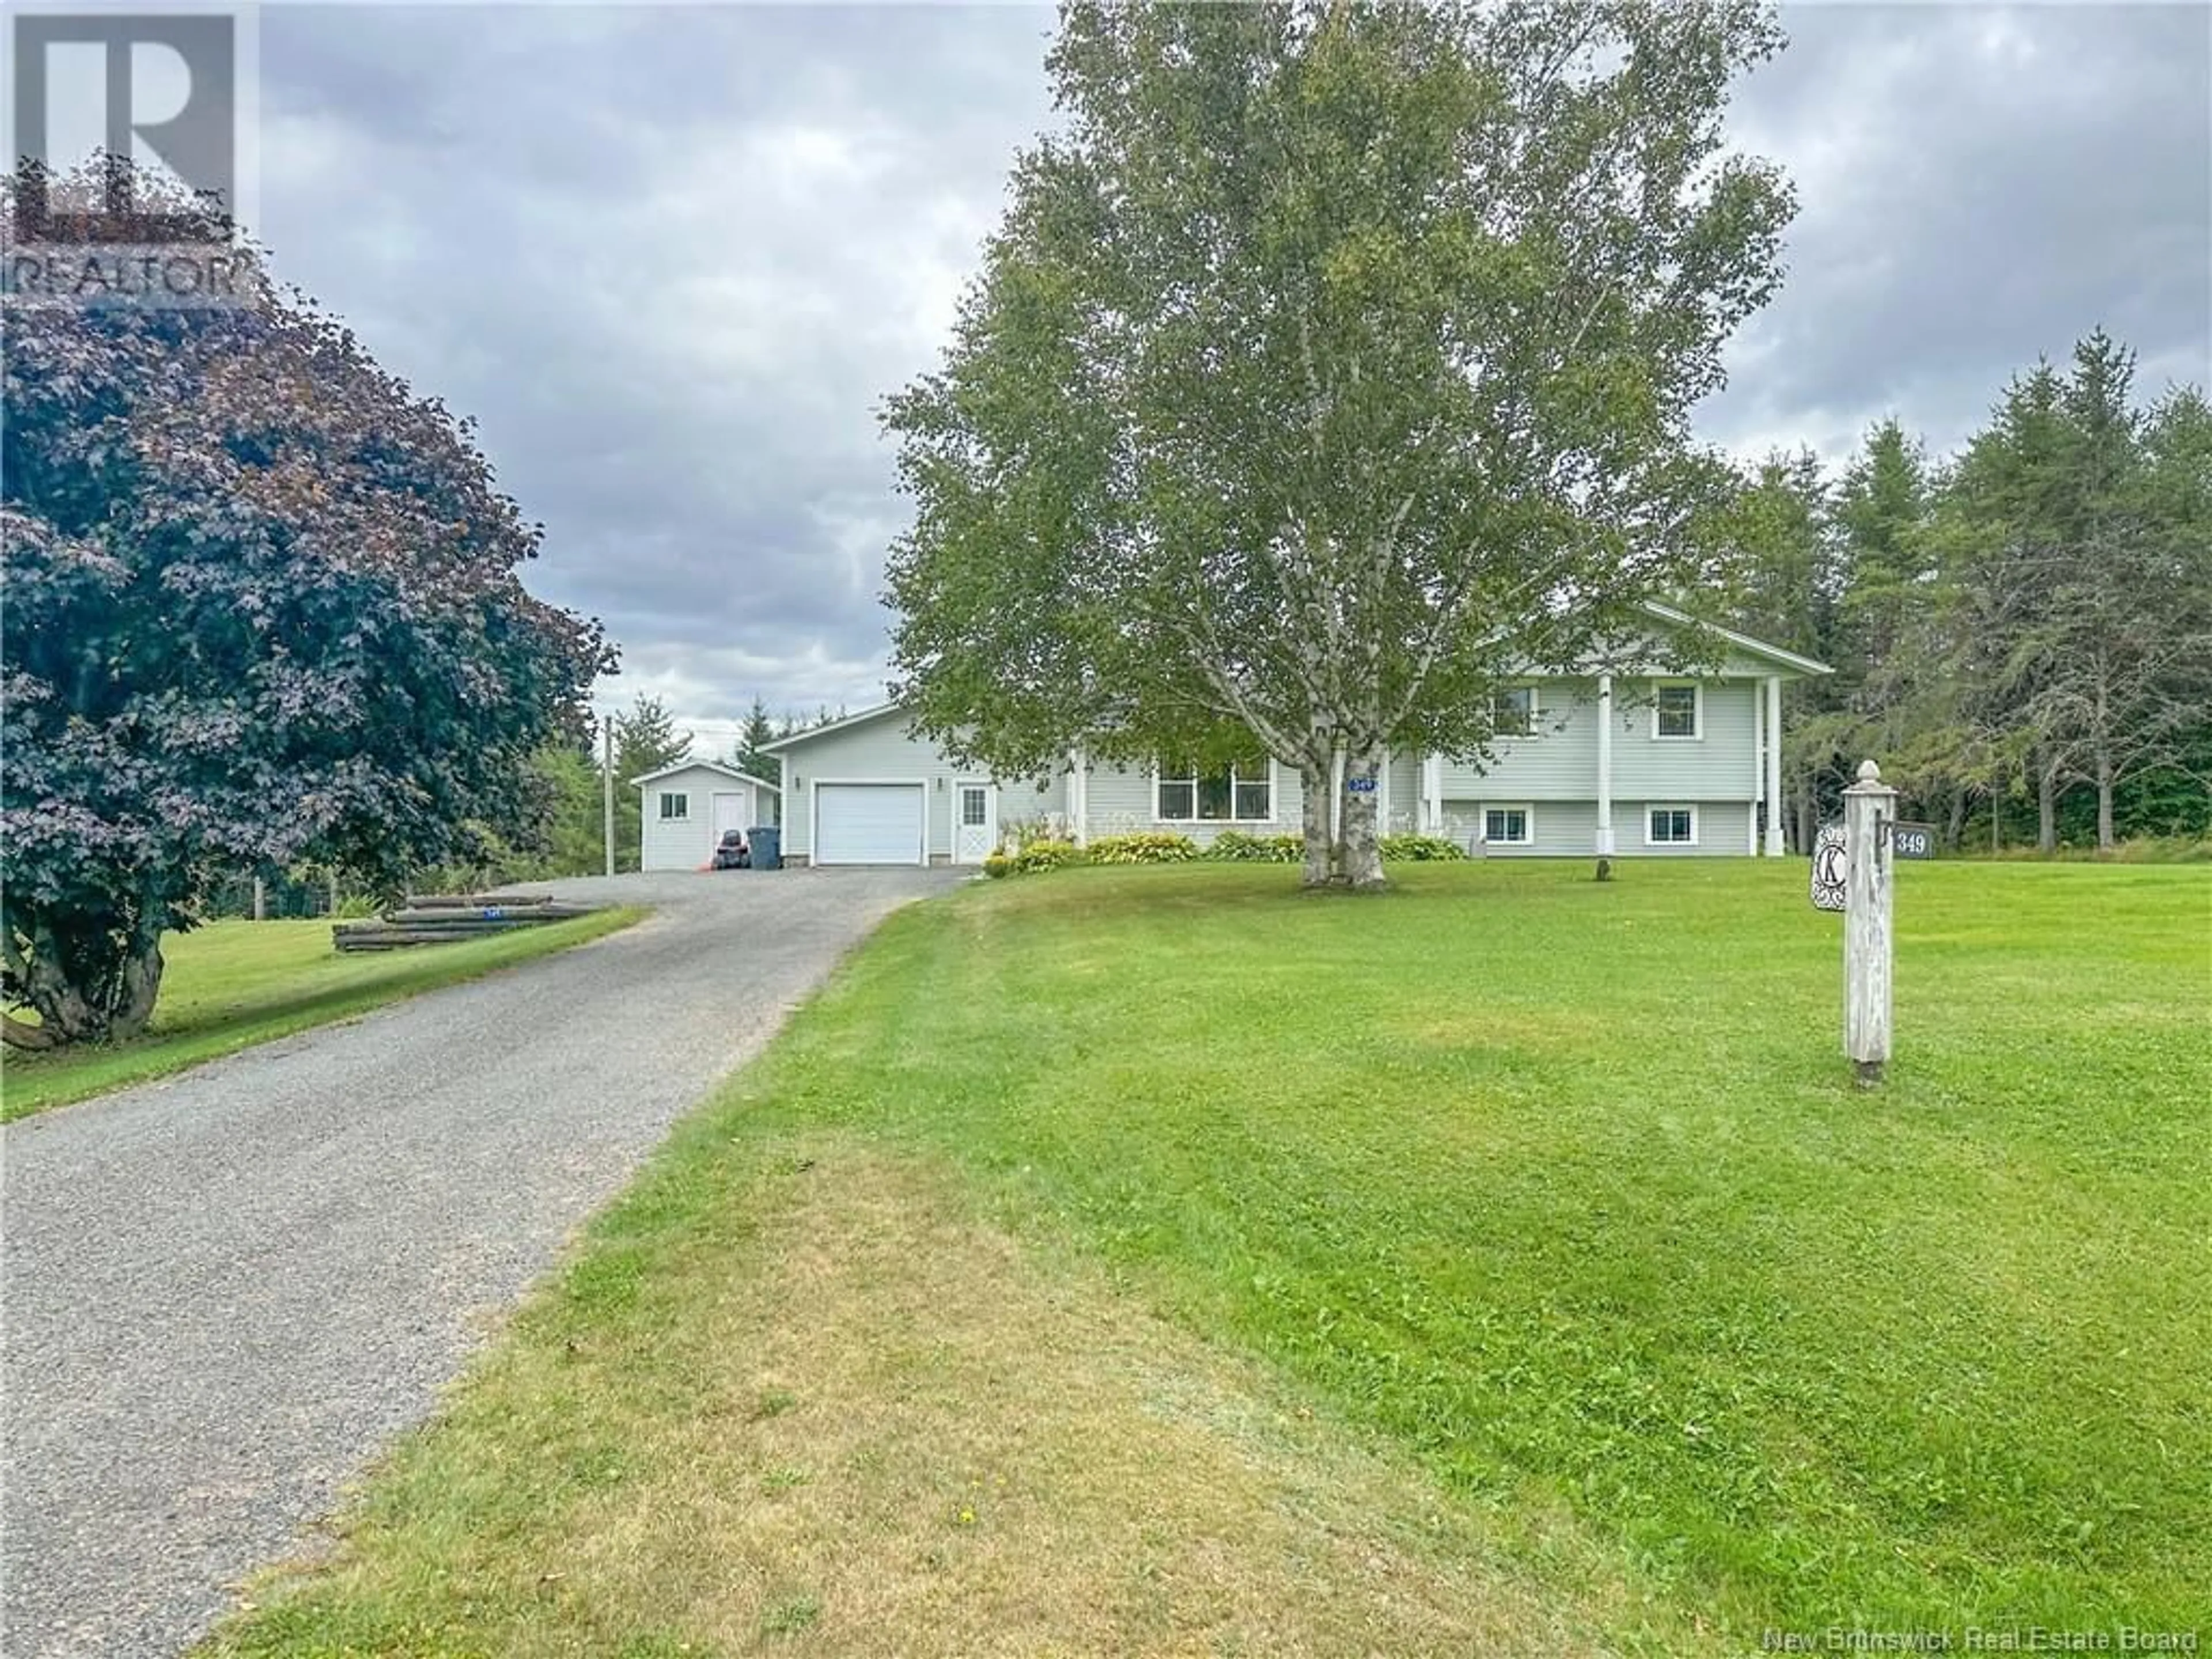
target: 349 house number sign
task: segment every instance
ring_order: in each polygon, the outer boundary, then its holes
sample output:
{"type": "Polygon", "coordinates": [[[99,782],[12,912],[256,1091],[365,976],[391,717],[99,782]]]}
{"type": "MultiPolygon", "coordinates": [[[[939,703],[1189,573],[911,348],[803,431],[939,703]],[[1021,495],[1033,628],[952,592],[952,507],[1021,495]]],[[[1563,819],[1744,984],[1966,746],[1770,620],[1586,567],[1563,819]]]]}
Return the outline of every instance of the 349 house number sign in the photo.
{"type": "Polygon", "coordinates": [[[1895,858],[1905,860],[1929,860],[1935,855],[1935,837],[1932,826],[1896,821],[1891,825],[1890,835],[1891,851],[1895,858]]]}

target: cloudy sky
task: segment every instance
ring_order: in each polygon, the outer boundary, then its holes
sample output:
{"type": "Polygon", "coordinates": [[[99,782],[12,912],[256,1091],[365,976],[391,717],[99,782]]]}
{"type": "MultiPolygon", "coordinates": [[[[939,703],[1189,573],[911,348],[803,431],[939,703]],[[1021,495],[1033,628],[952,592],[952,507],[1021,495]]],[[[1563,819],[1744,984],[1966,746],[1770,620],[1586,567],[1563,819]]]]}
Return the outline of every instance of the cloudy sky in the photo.
{"type": "MultiPolygon", "coordinates": [[[[1001,208],[1008,160],[1047,120],[1045,9],[915,5],[268,7],[261,21],[262,231],[283,271],[352,323],[380,361],[477,420],[503,483],[549,530],[535,589],[605,620],[624,653],[604,702],[658,694],[718,753],[756,693],[781,711],[879,701],[888,624],[878,599],[882,551],[903,520],[875,413],[882,398],[935,361],[959,290],[1001,208]]],[[[1701,413],[1705,435],[1747,453],[1805,443],[1840,459],[1868,423],[1893,411],[1941,451],[1967,436],[2011,374],[2100,324],[2136,349],[2145,386],[2212,377],[2212,11],[2199,5],[1804,6],[1785,11],[1790,49],[1741,87],[1732,124],[1742,147],[1780,160],[1802,191],[1784,295],[1736,341],[1731,386],[1701,413]]]]}

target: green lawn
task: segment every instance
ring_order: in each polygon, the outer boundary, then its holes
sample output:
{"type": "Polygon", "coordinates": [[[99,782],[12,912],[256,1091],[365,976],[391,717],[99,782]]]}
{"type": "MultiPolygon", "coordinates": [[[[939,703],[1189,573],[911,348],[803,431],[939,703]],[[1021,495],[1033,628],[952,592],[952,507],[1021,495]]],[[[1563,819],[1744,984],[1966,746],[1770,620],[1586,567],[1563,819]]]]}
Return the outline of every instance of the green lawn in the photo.
{"type": "Polygon", "coordinates": [[[166,969],[155,1016],[147,1036],[133,1042],[53,1053],[8,1053],[0,1088],[0,1121],[13,1119],[179,1070],[319,1024],[356,1016],[382,1004],[483,974],[605,935],[641,918],[642,909],[620,908],[484,939],[389,952],[339,955],[327,921],[216,922],[165,940],[166,969]]]}
{"type": "MultiPolygon", "coordinates": [[[[569,1650],[488,1586],[500,1551],[537,1571],[573,1498],[546,1462],[587,1420],[641,1503],[713,1534],[700,1498],[621,1462],[647,1410],[680,1422],[697,1407],[665,1359],[693,1310],[729,1298],[764,1170],[808,1166],[791,1148],[848,1144],[955,1174],[970,1203],[1042,1259],[1072,1260],[1423,1470],[1522,1570],[1603,1613],[1622,1647],[1748,1651],[1766,1630],[1943,1631],[1961,1650],[1967,1629],[2212,1631],[2212,870],[1911,865],[1898,878],[1897,1052],[1884,1088],[1858,1091],[1839,1051],[1839,919],[1809,909],[1801,862],[1629,862],[1601,886],[1582,863],[1404,866],[1380,899],[1303,898],[1279,867],[1077,871],[981,885],[895,915],[769,1053],[689,1124],[460,1401],[468,1431],[433,1430],[401,1456],[337,1577],[308,1580],[233,1636],[240,1652],[569,1650]],[[598,1380],[538,1385],[582,1351],[598,1380]],[[1630,1588],[1587,1601],[1609,1572],[1630,1588]]],[[[956,1647],[908,1630],[912,1651],[956,1647]]]]}

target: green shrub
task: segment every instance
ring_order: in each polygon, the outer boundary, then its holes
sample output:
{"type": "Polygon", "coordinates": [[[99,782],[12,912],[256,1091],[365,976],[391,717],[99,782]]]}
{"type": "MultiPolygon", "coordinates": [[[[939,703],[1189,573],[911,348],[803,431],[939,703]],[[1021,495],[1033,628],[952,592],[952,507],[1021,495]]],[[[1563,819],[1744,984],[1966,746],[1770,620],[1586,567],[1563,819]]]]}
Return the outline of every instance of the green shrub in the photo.
{"type": "Polygon", "coordinates": [[[1232,829],[1222,831],[1200,856],[1209,860],[1297,863],[1304,859],[1304,841],[1302,836],[1283,835],[1262,837],[1232,829]]]}
{"type": "Polygon", "coordinates": [[[1004,878],[1014,867],[1012,860],[1001,853],[994,851],[986,856],[981,866],[987,875],[994,878],[1004,878]]]}
{"type": "Polygon", "coordinates": [[[1026,842],[1012,858],[1012,867],[1018,872],[1028,872],[1079,866],[1089,861],[1085,850],[1068,840],[1037,839],[1026,842]]]}
{"type": "Polygon", "coordinates": [[[1378,842],[1381,857],[1387,861],[1446,861],[1464,860],[1468,855],[1458,844],[1446,838],[1424,835],[1406,834],[1382,836],[1378,842]]]}
{"type": "Polygon", "coordinates": [[[1091,863],[1103,865],[1121,865],[1177,863],[1195,860],[1200,851],[1189,836],[1172,832],[1141,832],[1101,838],[1092,842],[1088,849],[1091,863]]]}

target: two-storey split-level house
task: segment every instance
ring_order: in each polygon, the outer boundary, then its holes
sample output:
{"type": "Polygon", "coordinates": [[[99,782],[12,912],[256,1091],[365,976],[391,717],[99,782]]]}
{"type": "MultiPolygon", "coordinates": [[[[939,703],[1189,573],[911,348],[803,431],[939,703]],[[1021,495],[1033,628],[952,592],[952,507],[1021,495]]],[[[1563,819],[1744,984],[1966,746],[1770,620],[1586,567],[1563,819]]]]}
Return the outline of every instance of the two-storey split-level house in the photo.
{"type": "MultiPolygon", "coordinates": [[[[1830,671],[1814,660],[1728,630],[1707,629],[1726,646],[1718,668],[1692,678],[1650,668],[1517,680],[1499,691],[1492,715],[1498,735],[1480,763],[1401,752],[1389,756],[1376,794],[1383,830],[1443,835],[1485,856],[1693,856],[1781,854],[1780,736],[1783,682],[1830,671]]],[[[1256,751],[1248,761],[1205,771],[1164,756],[1148,767],[1107,766],[1077,752],[1053,775],[1006,781],[955,766],[934,743],[913,734],[900,707],[889,703],[769,744],[781,763],[785,859],[799,864],[980,863],[1018,821],[1043,823],[1076,841],[1139,830],[1179,830],[1202,842],[1231,828],[1261,836],[1297,832],[1304,818],[1299,774],[1256,751]]],[[[1680,613],[1653,606],[1662,621],[1687,624],[1680,613]]]]}

